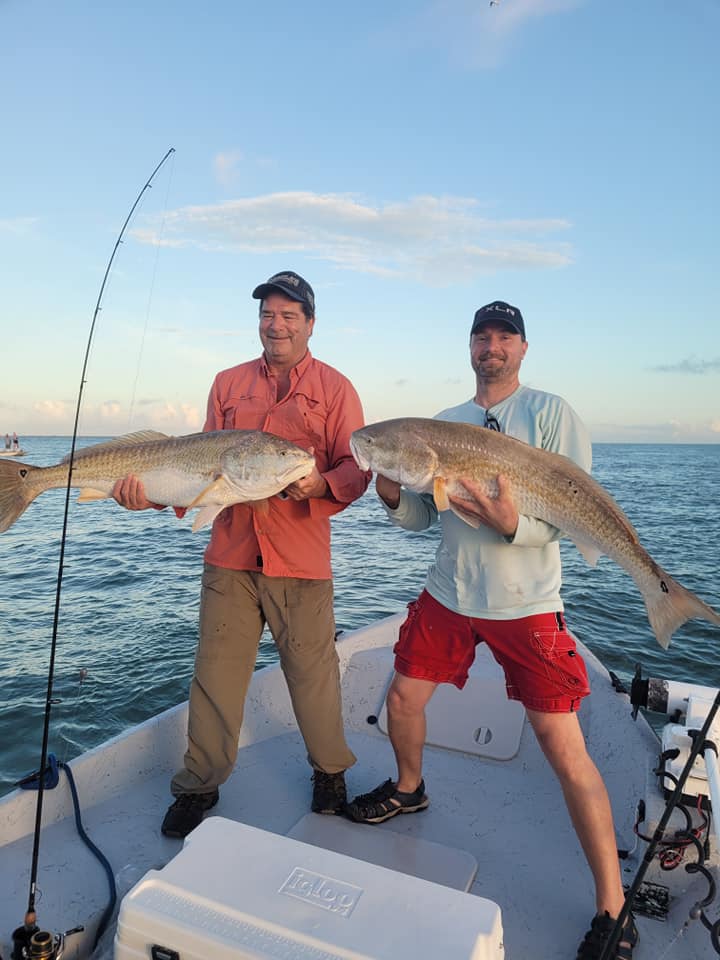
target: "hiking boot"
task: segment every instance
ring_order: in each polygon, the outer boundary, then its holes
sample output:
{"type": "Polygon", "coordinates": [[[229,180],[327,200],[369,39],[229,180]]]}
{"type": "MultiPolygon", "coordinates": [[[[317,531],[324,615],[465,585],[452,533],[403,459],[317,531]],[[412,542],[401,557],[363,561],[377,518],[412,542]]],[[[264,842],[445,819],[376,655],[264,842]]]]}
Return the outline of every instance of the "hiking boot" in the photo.
{"type": "Polygon", "coordinates": [[[161,825],[161,832],[166,836],[176,838],[184,838],[202,822],[204,813],[216,805],[219,799],[219,793],[217,789],[208,793],[180,794],[168,809],[161,825]]]}
{"type": "MultiPolygon", "coordinates": [[[[616,921],[606,910],[603,914],[598,914],[593,918],[590,929],[586,934],[578,949],[576,960],[600,960],[613,932],[616,921]]],[[[631,912],[625,921],[616,945],[610,955],[610,960],[632,960],[633,950],[640,938],[631,912]]]]}
{"type": "Polygon", "coordinates": [[[409,792],[398,791],[394,782],[390,778],[368,794],[358,795],[351,803],[346,805],[345,812],[348,817],[357,822],[374,824],[383,822],[399,814],[418,812],[427,808],[430,801],[425,792],[424,780],[421,780],[415,791],[409,792]]]}
{"type": "Polygon", "coordinates": [[[331,815],[339,814],[343,812],[347,799],[344,771],[332,774],[315,769],[312,779],[314,781],[311,808],[312,812],[331,815]]]}

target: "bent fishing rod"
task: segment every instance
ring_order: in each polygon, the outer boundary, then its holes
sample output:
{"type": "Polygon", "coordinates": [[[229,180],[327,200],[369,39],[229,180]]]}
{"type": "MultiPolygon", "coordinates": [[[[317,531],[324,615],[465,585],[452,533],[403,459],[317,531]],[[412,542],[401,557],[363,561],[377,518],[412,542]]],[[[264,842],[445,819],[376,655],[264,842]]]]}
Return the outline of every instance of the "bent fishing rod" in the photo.
{"type": "MultiPolygon", "coordinates": [[[[92,318],[83,364],[76,406],[70,452],[68,456],[68,478],[66,487],[50,651],[38,785],[28,903],[23,924],[14,931],[12,937],[14,945],[12,960],[24,960],[31,957],[41,957],[53,960],[62,954],[63,935],[53,936],[46,931],[41,931],[37,923],[36,904],[38,866],[43,800],[47,766],[50,717],[53,704],[53,686],[66,541],[73,467],[82,401],[94,333],[104,293],[114,260],[127,228],[143,196],[151,187],[153,179],[176,149],[172,146],[157,165],[137,196],[120,230],[105,270],[92,318]]],[[[96,942],[103,931],[99,927],[96,942]]],[[[111,889],[114,895],[114,881],[111,889]]]]}

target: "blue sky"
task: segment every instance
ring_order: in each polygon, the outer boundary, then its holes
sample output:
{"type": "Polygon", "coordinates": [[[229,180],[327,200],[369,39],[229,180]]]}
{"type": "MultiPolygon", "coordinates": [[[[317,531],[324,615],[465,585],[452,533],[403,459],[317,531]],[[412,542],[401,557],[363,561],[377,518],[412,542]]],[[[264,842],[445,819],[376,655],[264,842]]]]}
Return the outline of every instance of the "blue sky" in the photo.
{"type": "Polygon", "coordinates": [[[475,308],[497,297],[521,306],[530,342],[522,381],[565,396],[585,420],[595,441],[720,441],[720,256],[719,0],[604,0],[413,0],[336,2],[71,2],[0,0],[0,82],[3,92],[0,204],[1,324],[0,433],[65,434],[71,431],[88,330],[107,260],[134,198],[169,147],[176,150],[148,191],[117,256],[99,315],[80,421],[82,435],[109,435],[150,427],[178,434],[201,429],[208,390],[215,372],[259,354],[254,286],[279,269],[296,269],[316,288],[317,320],[311,350],[353,379],[370,421],[396,416],[427,416],[474,393],[467,338],[475,308]]]}

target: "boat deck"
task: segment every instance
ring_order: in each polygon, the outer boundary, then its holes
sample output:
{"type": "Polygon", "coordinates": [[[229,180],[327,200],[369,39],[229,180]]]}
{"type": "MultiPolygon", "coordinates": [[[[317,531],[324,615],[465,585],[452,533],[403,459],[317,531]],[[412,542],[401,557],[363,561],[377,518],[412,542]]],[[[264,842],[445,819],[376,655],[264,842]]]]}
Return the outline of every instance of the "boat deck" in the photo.
{"type": "MultiPolygon", "coordinates": [[[[507,960],[572,958],[595,910],[592,881],[568,817],[558,785],[536,743],[527,720],[521,720],[517,753],[509,760],[490,759],[447,747],[426,746],[425,778],[431,806],[419,814],[396,817],[379,826],[355,825],[344,819],[308,814],[312,783],[302,741],[294,726],[284,685],[278,670],[265,670],[253,684],[237,766],[211,813],[464,889],[495,902],[501,907],[507,960]]],[[[99,776],[109,777],[107,756],[78,770],[84,826],[111,862],[120,898],[148,869],[162,867],[180,850],[183,842],[162,837],[158,828],[170,799],[168,777],[182,755],[185,709],[177,708],[160,717],[154,730],[144,728],[119,743],[115,767],[127,764],[129,789],[103,797],[99,776]],[[95,803],[84,804],[83,795],[100,790],[95,803]],[[166,752],[156,755],[159,730],[166,752]]],[[[585,735],[611,794],[620,849],[635,849],[633,826],[637,804],[655,785],[651,770],[658,752],[657,739],[643,719],[633,724],[627,697],[616,693],[601,665],[587,653],[594,691],[579,714],[585,735]]],[[[346,773],[349,795],[365,792],[395,773],[392,750],[379,724],[366,721],[379,715],[393,667],[389,646],[355,646],[349,641],[341,647],[348,740],[359,762],[346,773]]],[[[65,931],[84,917],[91,903],[96,923],[106,902],[107,884],[101,867],[76,837],[74,822],[66,818],[47,827],[41,850],[38,916],[43,928],[65,931]]],[[[668,875],[653,867],[645,879],[671,886],[673,898],[669,920],[637,919],[642,941],[634,955],[641,960],[712,957],[708,934],[697,921],[684,928],[692,904],[706,895],[707,883],[680,867],[668,875]]],[[[18,839],[2,850],[3,897],[0,901],[0,955],[10,956],[7,934],[21,922],[26,902],[31,842],[19,820],[27,820],[29,807],[18,816],[18,839]]],[[[622,865],[630,884],[646,848],[643,842],[622,865]]],[[[94,932],[90,925],[87,933],[68,938],[65,956],[71,959],[94,932]]],[[[112,958],[112,929],[94,951],[96,960],[112,958]]],[[[253,870],[238,851],[237,870],[253,870]]],[[[484,676],[493,669],[480,663],[477,675],[484,676]]]]}

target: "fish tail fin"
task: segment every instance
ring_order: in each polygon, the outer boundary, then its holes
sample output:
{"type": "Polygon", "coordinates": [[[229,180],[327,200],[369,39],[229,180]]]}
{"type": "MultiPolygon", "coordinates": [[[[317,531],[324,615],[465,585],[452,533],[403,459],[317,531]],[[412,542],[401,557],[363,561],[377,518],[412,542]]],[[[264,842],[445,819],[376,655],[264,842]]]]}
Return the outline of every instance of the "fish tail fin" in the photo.
{"type": "Polygon", "coordinates": [[[27,478],[30,472],[39,468],[16,461],[8,462],[0,459],[0,532],[5,532],[17,520],[40,491],[33,492],[27,488],[27,478]]]}
{"type": "Polygon", "coordinates": [[[699,617],[720,627],[720,614],[658,567],[654,587],[647,592],[643,591],[650,624],[659,644],[666,650],[669,645],[673,633],[688,620],[699,617]]]}

